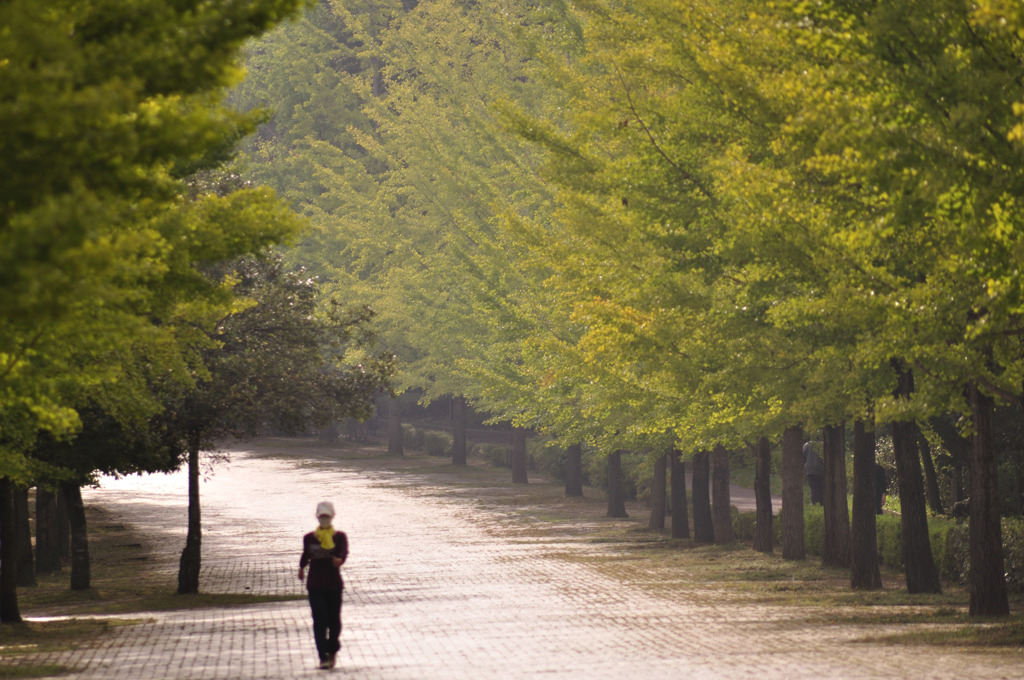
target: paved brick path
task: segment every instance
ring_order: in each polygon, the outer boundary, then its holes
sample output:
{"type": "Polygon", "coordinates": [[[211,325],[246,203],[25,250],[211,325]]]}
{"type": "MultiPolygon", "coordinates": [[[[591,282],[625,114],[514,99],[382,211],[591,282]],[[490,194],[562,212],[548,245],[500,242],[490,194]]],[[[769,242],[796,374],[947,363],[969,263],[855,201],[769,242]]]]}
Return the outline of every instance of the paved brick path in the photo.
{"type": "MultiPolygon", "coordinates": [[[[336,525],[348,532],[352,553],[344,572],[347,586],[339,667],[331,673],[353,678],[398,680],[556,678],[590,679],[749,678],[757,680],[843,678],[1024,678],[1022,653],[983,654],[856,642],[870,631],[854,626],[824,626],[801,619],[794,609],[719,604],[706,590],[676,591],[663,598],[619,584],[584,565],[553,556],[552,551],[587,550],[587,546],[555,546],[527,537],[513,541],[469,502],[424,496],[348,471],[327,459],[300,462],[238,454],[204,483],[204,590],[210,592],[301,593],[295,574],[300,535],[312,527],[315,502],[331,498],[339,510],[336,525]]],[[[328,673],[316,670],[307,604],[297,601],[226,609],[209,609],[140,615],[147,622],[117,630],[95,648],[35,657],[32,661],[76,666],[82,679],[197,679],[325,677],[328,673]]],[[[184,477],[179,475],[113,482],[87,494],[87,503],[98,503],[149,534],[160,547],[160,561],[172,573],[184,538],[184,477]]]]}

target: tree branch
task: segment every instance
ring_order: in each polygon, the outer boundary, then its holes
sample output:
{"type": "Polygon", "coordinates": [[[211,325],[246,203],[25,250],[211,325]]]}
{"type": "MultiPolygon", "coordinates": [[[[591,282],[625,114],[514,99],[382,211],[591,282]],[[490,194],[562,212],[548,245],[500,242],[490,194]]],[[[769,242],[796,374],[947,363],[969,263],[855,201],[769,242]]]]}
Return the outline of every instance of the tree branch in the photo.
{"type": "Polygon", "coordinates": [[[713,194],[691,173],[683,168],[666,153],[658,142],[638,111],[632,97],[631,91],[620,70],[616,69],[616,74],[623,88],[630,111],[638,122],[657,153],[667,162],[687,181],[694,185],[702,195],[715,202],[713,194]]]}

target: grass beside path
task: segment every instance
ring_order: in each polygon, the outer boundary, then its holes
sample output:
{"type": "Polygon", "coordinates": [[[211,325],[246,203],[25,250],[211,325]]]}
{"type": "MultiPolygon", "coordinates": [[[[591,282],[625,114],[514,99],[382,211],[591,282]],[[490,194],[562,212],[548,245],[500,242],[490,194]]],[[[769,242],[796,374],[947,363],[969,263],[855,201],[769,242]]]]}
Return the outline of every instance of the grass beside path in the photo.
{"type": "Polygon", "coordinates": [[[295,596],[259,596],[248,594],[214,594],[180,595],[176,593],[176,574],[167,572],[166,565],[157,565],[145,544],[145,538],[128,526],[117,522],[101,507],[87,506],[87,518],[91,564],[91,589],[73,592],[68,586],[69,570],[38,577],[38,586],[19,589],[19,603],[24,617],[71,617],[230,606],[295,599],[295,596]]]}
{"type": "MultiPolygon", "coordinates": [[[[67,619],[38,622],[33,621],[17,624],[0,626],[0,657],[7,662],[15,661],[18,656],[79,648],[92,642],[97,638],[120,626],[138,623],[141,619],[81,619],[67,619]]],[[[49,664],[0,665],[0,678],[50,677],[75,672],[73,667],[49,664]]]]}
{"type": "Polygon", "coordinates": [[[53,574],[39,576],[36,587],[19,588],[19,605],[23,618],[32,619],[20,624],[0,624],[0,678],[52,677],[76,672],[74,668],[47,664],[19,664],[18,656],[73,649],[90,645],[98,638],[123,626],[144,622],[146,612],[215,607],[240,606],[262,602],[296,599],[288,596],[258,596],[247,594],[216,594],[176,595],[176,577],[158,569],[141,536],[125,525],[116,522],[101,507],[87,506],[92,587],[82,591],[69,590],[69,569],[53,574]]]}

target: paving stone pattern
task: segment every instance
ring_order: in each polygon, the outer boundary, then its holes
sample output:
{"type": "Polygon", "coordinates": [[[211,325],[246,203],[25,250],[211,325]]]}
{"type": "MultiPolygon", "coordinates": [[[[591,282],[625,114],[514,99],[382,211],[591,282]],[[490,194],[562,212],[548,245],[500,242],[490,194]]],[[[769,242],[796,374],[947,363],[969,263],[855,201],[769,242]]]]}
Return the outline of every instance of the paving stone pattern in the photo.
{"type": "MultiPolygon", "coordinates": [[[[296,574],[301,535],[313,528],[315,503],[330,498],[339,510],[335,525],[348,533],[352,552],[344,571],[346,584],[341,651],[335,671],[317,671],[307,604],[301,601],[138,615],[146,622],[119,629],[93,648],[24,659],[75,666],[81,679],[194,679],[343,677],[386,680],[559,678],[586,679],[728,679],[1024,678],[1024,659],[1019,652],[984,654],[857,642],[870,632],[855,626],[825,626],[803,620],[791,609],[722,604],[706,591],[683,591],[660,597],[601,575],[590,567],[552,555],[556,546],[494,530],[493,517],[461,500],[430,497],[349,470],[325,457],[300,462],[238,452],[203,482],[203,589],[207,592],[302,593],[296,574]]],[[[184,536],[185,478],[177,474],[106,481],[101,489],[89,491],[85,497],[147,533],[166,572],[174,572],[184,536]]],[[[592,549],[582,545],[557,551],[592,549]]]]}

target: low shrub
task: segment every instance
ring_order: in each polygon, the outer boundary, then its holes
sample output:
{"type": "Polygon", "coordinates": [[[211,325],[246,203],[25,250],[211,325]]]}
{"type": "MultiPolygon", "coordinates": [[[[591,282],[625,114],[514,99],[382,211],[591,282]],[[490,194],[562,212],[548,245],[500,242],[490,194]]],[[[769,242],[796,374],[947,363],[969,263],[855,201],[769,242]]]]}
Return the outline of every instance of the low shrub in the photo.
{"type": "Polygon", "coordinates": [[[814,505],[807,505],[805,508],[804,528],[805,542],[805,549],[807,554],[822,555],[824,544],[824,510],[822,506],[814,505]]]}
{"type": "Polygon", "coordinates": [[[510,446],[490,443],[478,443],[472,445],[469,455],[475,459],[479,459],[492,466],[497,467],[507,468],[511,467],[511,459],[512,449],[510,446]]]}
{"type": "Polygon", "coordinates": [[[1024,518],[1004,519],[1002,524],[1004,551],[1004,567],[1006,574],[1008,590],[1015,593],[1024,593],[1024,518]]]}
{"type": "Polygon", "coordinates": [[[887,514],[876,517],[876,527],[877,545],[881,563],[896,570],[903,571],[902,536],[901,518],[897,515],[887,514]]]}
{"type": "Polygon", "coordinates": [[[734,505],[732,509],[732,521],[737,541],[748,542],[753,541],[756,524],[756,512],[738,512],[734,505]]]}
{"type": "MultiPolygon", "coordinates": [[[[966,522],[960,522],[945,520],[946,527],[944,531],[930,533],[930,541],[937,542],[941,540],[941,551],[937,552],[937,546],[933,545],[933,552],[940,556],[937,565],[942,576],[960,584],[966,583],[969,576],[969,528],[966,522]]],[[[1006,540],[1004,535],[1004,546],[1006,540]]]]}
{"type": "Polygon", "coordinates": [[[445,432],[429,431],[424,434],[423,446],[428,455],[441,457],[446,456],[450,456],[452,452],[453,437],[445,432]]]}
{"type": "Polygon", "coordinates": [[[550,440],[539,437],[528,440],[527,445],[528,468],[561,481],[565,481],[565,471],[566,455],[564,449],[550,444],[550,440]]]}
{"type": "Polygon", "coordinates": [[[403,436],[403,446],[410,450],[421,451],[424,449],[425,435],[425,431],[412,425],[402,424],[403,436]]]}

